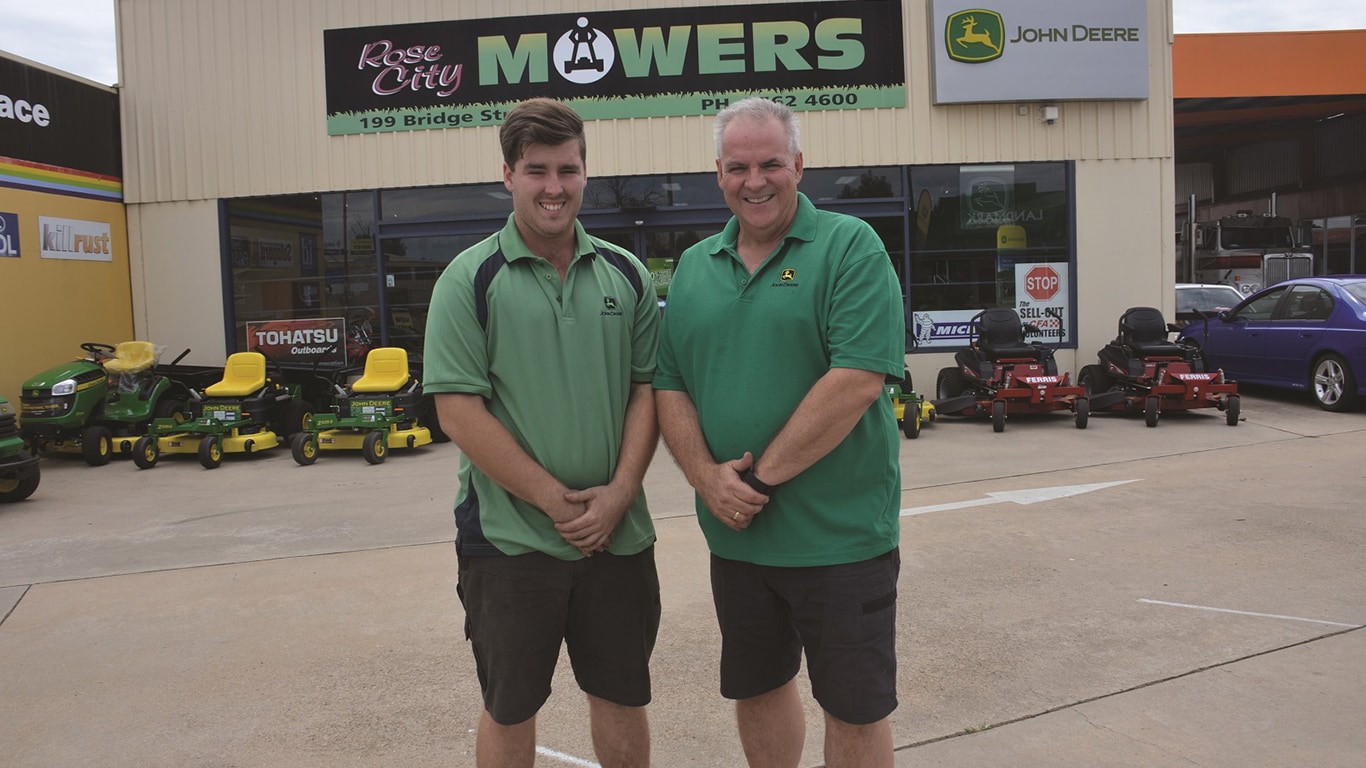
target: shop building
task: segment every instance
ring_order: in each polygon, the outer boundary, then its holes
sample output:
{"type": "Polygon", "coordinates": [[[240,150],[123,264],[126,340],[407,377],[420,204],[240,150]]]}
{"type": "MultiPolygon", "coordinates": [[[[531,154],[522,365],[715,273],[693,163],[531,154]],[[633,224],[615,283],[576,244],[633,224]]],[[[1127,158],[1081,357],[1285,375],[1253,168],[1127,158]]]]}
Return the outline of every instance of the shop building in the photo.
{"type": "MultiPolygon", "coordinates": [[[[317,321],[333,339],[341,326],[419,353],[431,284],[455,253],[501,226],[512,207],[502,184],[496,126],[509,106],[533,94],[566,99],[587,118],[589,186],[581,218],[589,231],[632,249],[649,264],[663,302],[673,262],[688,245],[720,228],[729,216],[715,182],[713,116],[724,104],[753,94],[780,99],[800,110],[806,171],[800,188],[819,206],[864,217],[882,234],[908,300],[908,321],[920,345],[909,363],[923,389],[965,339],[966,321],[984,306],[1013,306],[1048,329],[1064,369],[1076,370],[1112,337],[1119,312],[1132,304],[1172,308],[1175,248],[1170,4],[1165,0],[1123,2],[999,0],[989,5],[941,0],[845,0],[799,3],[570,3],[409,0],[364,5],[317,0],[183,0],[172,4],[118,0],[124,184],[136,336],[194,352],[186,362],[216,365],[232,352],[317,321]],[[1062,309],[1062,324],[1043,316],[1045,307],[1062,309]]],[[[321,354],[322,343],[300,345],[299,355],[321,354]]]]}
{"type": "Polygon", "coordinates": [[[115,343],[133,337],[128,246],[122,195],[118,94],[115,90],[6,53],[0,53],[0,329],[0,395],[17,403],[23,380],[59,360],[78,357],[81,342],[115,343]]]}

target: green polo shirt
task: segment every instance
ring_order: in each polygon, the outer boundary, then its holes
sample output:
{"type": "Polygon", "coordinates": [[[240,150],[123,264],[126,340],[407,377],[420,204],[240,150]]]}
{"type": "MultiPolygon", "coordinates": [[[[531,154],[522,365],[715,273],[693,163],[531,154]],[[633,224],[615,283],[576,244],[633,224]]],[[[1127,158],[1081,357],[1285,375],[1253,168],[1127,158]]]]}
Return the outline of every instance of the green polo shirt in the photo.
{"type": "MultiPolygon", "coordinates": [[[[689,248],[678,260],[663,320],[655,389],[686,391],[696,407],[706,442],[717,461],[736,459],[748,450],[758,458],[818,379],[833,367],[867,370],[901,377],[904,367],[905,323],[901,289],[881,240],[865,221],[816,208],[800,194],[797,214],[785,240],[751,277],[737,253],[738,222],[733,218],[722,232],[689,248]]],[[[889,398],[881,397],[867,410],[847,438],[829,454],[775,491],[768,505],[745,531],[735,531],[718,522],[697,498],[698,519],[713,553],[724,558],[777,566],[812,566],[857,562],[883,554],[898,545],[900,496],[899,437],[889,398]]]]}
{"type": "MultiPolygon", "coordinates": [[[[651,381],[655,363],[659,312],[648,272],[632,254],[587,234],[576,221],[576,253],[563,282],[552,264],[528,251],[511,218],[500,232],[461,252],[435,282],[425,329],[424,392],[477,394],[532,458],[572,490],[609,484],[619,461],[630,386],[651,381]]],[[[457,546],[462,553],[475,556],[542,552],[568,561],[581,554],[562,539],[545,513],[508,493],[461,456],[456,504],[457,546]]],[[[611,553],[635,554],[654,542],[654,529],[642,490],[612,536],[611,553]]]]}

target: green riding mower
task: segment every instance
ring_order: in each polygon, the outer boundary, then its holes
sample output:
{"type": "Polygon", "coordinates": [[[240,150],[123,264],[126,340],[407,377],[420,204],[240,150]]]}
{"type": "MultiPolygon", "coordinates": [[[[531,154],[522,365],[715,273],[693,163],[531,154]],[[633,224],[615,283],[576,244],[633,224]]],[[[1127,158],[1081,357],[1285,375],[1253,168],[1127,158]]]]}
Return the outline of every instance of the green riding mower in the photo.
{"type": "Polygon", "coordinates": [[[294,435],[290,444],[293,457],[300,465],[311,465],[316,461],[321,450],[360,450],[367,463],[376,464],[384,462],[390,448],[410,448],[434,442],[432,432],[419,422],[425,412],[421,383],[410,374],[407,351],[399,347],[379,347],[367,352],[363,375],[348,387],[332,383],[337,399],[331,413],[315,413],[303,431],[294,435]]]}
{"type": "Polygon", "coordinates": [[[24,382],[21,394],[20,433],[35,455],[50,453],[78,453],[92,466],[106,465],[114,454],[129,454],[139,436],[143,435],[154,418],[174,416],[180,409],[188,389],[166,373],[185,353],[168,367],[158,366],[158,347],[148,341],[127,341],[116,345],[88,342],[79,345],[87,356],[42,372],[24,382]]]}
{"type": "Polygon", "coordinates": [[[935,406],[914,390],[910,371],[905,369],[902,380],[897,381],[890,375],[884,389],[892,401],[894,413],[898,424],[906,438],[915,439],[920,436],[922,424],[935,421],[937,414],[935,406]]]}
{"type": "Polygon", "coordinates": [[[147,434],[138,439],[133,448],[134,463],[143,470],[155,466],[162,454],[197,453],[201,466],[211,469],[219,466],[225,453],[253,453],[277,446],[302,429],[312,416],[312,405],[301,398],[299,385],[283,382],[283,374],[268,375],[266,357],[259,352],[242,352],[230,355],[223,369],[222,379],[200,391],[191,388],[187,412],[174,416],[154,419],[147,434]]]}
{"type": "Polygon", "coordinates": [[[0,397],[0,503],[18,502],[27,498],[37,489],[40,479],[39,458],[26,450],[24,442],[19,433],[15,410],[6,398],[0,397]]]}

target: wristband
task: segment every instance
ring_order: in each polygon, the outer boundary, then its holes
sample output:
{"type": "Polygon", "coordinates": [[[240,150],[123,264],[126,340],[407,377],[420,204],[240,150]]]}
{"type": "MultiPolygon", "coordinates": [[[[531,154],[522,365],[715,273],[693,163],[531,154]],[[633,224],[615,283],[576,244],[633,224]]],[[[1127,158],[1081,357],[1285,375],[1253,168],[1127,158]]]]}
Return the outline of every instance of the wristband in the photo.
{"type": "Polygon", "coordinates": [[[778,487],[778,485],[770,485],[765,483],[757,477],[752,467],[743,472],[739,477],[743,482],[755,490],[766,495],[771,495],[778,487]]]}

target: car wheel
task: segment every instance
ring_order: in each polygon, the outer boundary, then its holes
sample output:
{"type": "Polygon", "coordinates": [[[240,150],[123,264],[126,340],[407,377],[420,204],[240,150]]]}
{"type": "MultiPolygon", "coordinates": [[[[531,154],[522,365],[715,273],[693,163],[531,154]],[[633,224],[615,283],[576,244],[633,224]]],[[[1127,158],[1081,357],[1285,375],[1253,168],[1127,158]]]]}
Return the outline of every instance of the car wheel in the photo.
{"type": "Polygon", "coordinates": [[[108,464],[112,455],[112,434],[108,428],[98,425],[86,428],[82,433],[81,444],[82,455],[87,464],[91,466],[102,466],[108,464]]]}
{"type": "Polygon", "coordinates": [[[1314,363],[1310,380],[1310,388],[1317,402],[1323,409],[1335,412],[1351,410],[1356,404],[1356,383],[1355,378],[1347,362],[1338,355],[1330,353],[1322,356],[1314,363]]]}
{"type": "Polygon", "coordinates": [[[1006,412],[1006,403],[1000,399],[992,402],[992,412],[991,416],[992,420],[993,431],[997,433],[1003,432],[1005,428],[1006,412]]]}

